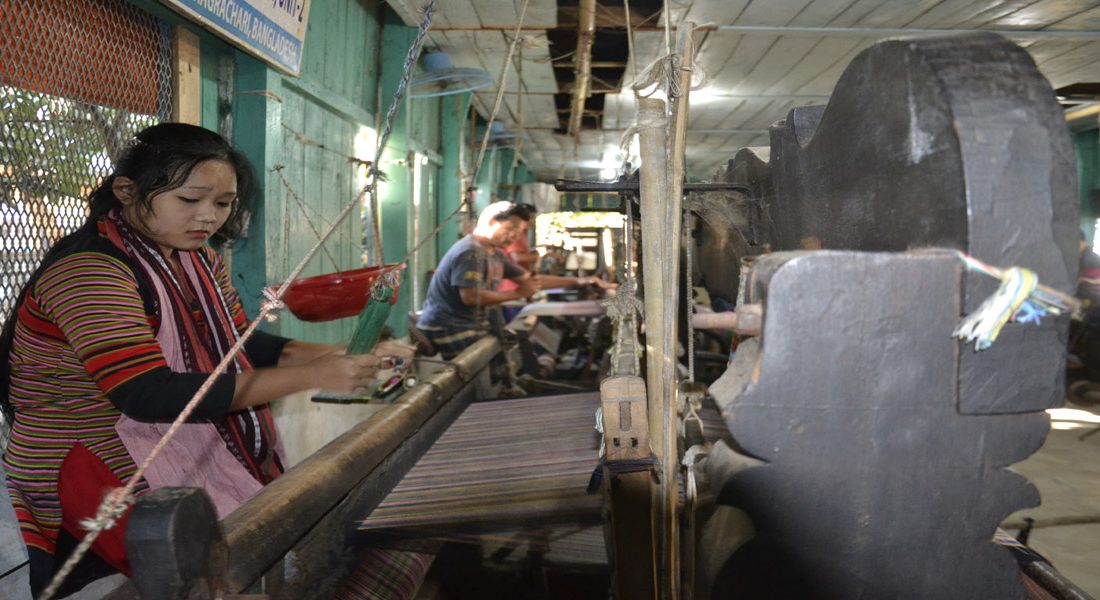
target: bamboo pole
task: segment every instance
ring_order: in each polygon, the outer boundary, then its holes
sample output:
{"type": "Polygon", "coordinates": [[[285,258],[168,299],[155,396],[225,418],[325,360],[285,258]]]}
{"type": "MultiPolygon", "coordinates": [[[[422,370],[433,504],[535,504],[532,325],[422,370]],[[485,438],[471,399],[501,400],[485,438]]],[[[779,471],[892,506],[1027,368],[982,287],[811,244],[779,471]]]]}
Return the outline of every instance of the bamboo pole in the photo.
{"type": "Polygon", "coordinates": [[[643,254],[643,279],[646,319],[646,355],[651,447],[660,464],[660,483],[653,490],[653,524],[655,539],[655,560],[659,581],[658,594],[660,598],[674,600],[679,597],[680,579],[677,478],[679,463],[677,440],[678,423],[676,354],[679,304],[680,247],[684,156],[689,105],[687,95],[691,85],[691,70],[694,59],[693,26],[689,23],[679,31],[677,50],[680,69],[672,74],[675,81],[669,82],[671,107],[666,133],[647,125],[663,116],[662,102],[640,98],[638,103],[642,156],[641,189],[642,235],[646,250],[643,254]]]}
{"type": "Polygon", "coordinates": [[[659,324],[665,312],[665,300],[671,295],[665,292],[666,280],[665,270],[668,260],[670,233],[666,230],[669,224],[665,221],[663,207],[667,190],[666,133],[664,126],[665,104],[660,99],[638,98],[639,146],[641,154],[640,183],[641,243],[645,249],[642,253],[642,285],[646,322],[645,340],[648,395],[648,420],[651,428],[650,437],[651,449],[658,458],[663,455],[663,413],[661,409],[661,374],[664,370],[663,363],[671,356],[666,350],[664,328],[659,324]]]}
{"type": "Polygon", "coordinates": [[[678,387],[675,355],[678,336],[680,263],[679,259],[682,224],[682,199],[689,106],[689,99],[694,61],[694,23],[686,21],[678,31],[676,54],[679,58],[680,69],[671,75],[677,84],[669,94],[671,103],[668,130],[668,169],[666,201],[664,205],[664,219],[668,227],[666,240],[671,247],[666,265],[665,280],[671,284],[661,320],[666,353],[661,364],[661,395],[663,415],[663,454],[659,455],[662,472],[660,491],[661,504],[659,508],[662,549],[661,572],[669,575],[662,588],[662,598],[674,600],[680,596],[680,545],[678,521],[678,488],[676,479],[680,462],[676,443],[679,422],[678,407],[678,387]]]}
{"type": "Polygon", "coordinates": [[[670,448],[675,455],[675,438],[668,437],[666,423],[670,399],[663,381],[669,372],[675,374],[675,330],[670,330],[666,325],[675,321],[667,316],[675,313],[675,304],[669,305],[670,300],[674,303],[677,297],[675,270],[670,268],[677,262],[679,218],[668,221],[666,207],[672,199],[668,197],[668,142],[664,101],[639,97],[638,115],[641,158],[640,186],[642,262],[645,315],[646,381],[651,450],[661,463],[660,483],[651,488],[651,526],[653,534],[653,569],[656,576],[657,598],[668,598],[669,580],[674,580],[667,559],[668,529],[669,518],[665,502],[665,489],[669,483],[664,474],[664,464],[670,448]]]}

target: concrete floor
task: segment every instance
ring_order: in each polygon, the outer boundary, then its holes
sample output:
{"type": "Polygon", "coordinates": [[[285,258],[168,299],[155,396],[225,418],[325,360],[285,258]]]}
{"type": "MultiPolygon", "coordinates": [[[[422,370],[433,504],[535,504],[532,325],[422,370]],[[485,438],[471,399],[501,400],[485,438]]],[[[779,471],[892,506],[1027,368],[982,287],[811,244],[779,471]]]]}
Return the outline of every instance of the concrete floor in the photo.
{"type": "Polygon", "coordinates": [[[1014,534],[1025,516],[1035,519],[1035,525],[1028,544],[1045,557],[1072,582],[1095,597],[1100,598],[1100,488],[1100,416],[1100,404],[1089,407],[1068,405],[1065,409],[1052,410],[1052,428],[1043,447],[1031,457],[1012,468],[1034,482],[1043,498],[1040,507],[1020,511],[1010,516],[1004,524],[1014,534]]]}

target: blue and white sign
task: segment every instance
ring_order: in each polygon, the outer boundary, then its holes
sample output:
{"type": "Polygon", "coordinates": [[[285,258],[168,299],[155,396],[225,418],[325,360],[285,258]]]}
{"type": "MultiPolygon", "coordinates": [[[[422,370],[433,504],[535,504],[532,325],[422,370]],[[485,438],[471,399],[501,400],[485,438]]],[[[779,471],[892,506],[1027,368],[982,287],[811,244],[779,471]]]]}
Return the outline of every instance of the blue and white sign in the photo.
{"type": "Polygon", "coordinates": [[[279,70],[295,76],[299,74],[309,11],[310,0],[161,0],[166,4],[248,52],[264,60],[279,70]]]}

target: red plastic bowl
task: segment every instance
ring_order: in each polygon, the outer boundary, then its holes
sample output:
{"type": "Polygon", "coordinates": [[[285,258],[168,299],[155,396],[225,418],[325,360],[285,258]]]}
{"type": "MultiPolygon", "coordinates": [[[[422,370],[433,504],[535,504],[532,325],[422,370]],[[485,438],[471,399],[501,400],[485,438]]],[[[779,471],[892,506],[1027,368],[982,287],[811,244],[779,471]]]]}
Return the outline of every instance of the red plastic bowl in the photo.
{"type": "MultiPolygon", "coordinates": [[[[291,284],[284,295],[283,300],[288,309],[300,320],[313,322],[330,320],[358,315],[366,305],[373,282],[384,272],[399,266],[394,264],[374,266],[300,279],[291,284]]],[[[396,290],[392,300],[397,298],[396,290]]]]}

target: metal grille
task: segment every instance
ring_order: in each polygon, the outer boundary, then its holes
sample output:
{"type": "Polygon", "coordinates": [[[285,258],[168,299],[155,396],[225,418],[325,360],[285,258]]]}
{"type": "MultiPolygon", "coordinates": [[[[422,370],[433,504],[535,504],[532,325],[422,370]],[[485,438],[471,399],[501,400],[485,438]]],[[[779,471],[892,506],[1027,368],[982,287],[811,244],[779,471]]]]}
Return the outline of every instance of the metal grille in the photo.
{"type": "Polygon", "coordinates": [[[0,0],[0,324],[9,314],[21,288],[49,246],[84,222],[87,196],[112,169],[112,161],[136,131],[168,117],[171,103],[170,28],[124,0],[0,0]]]}

